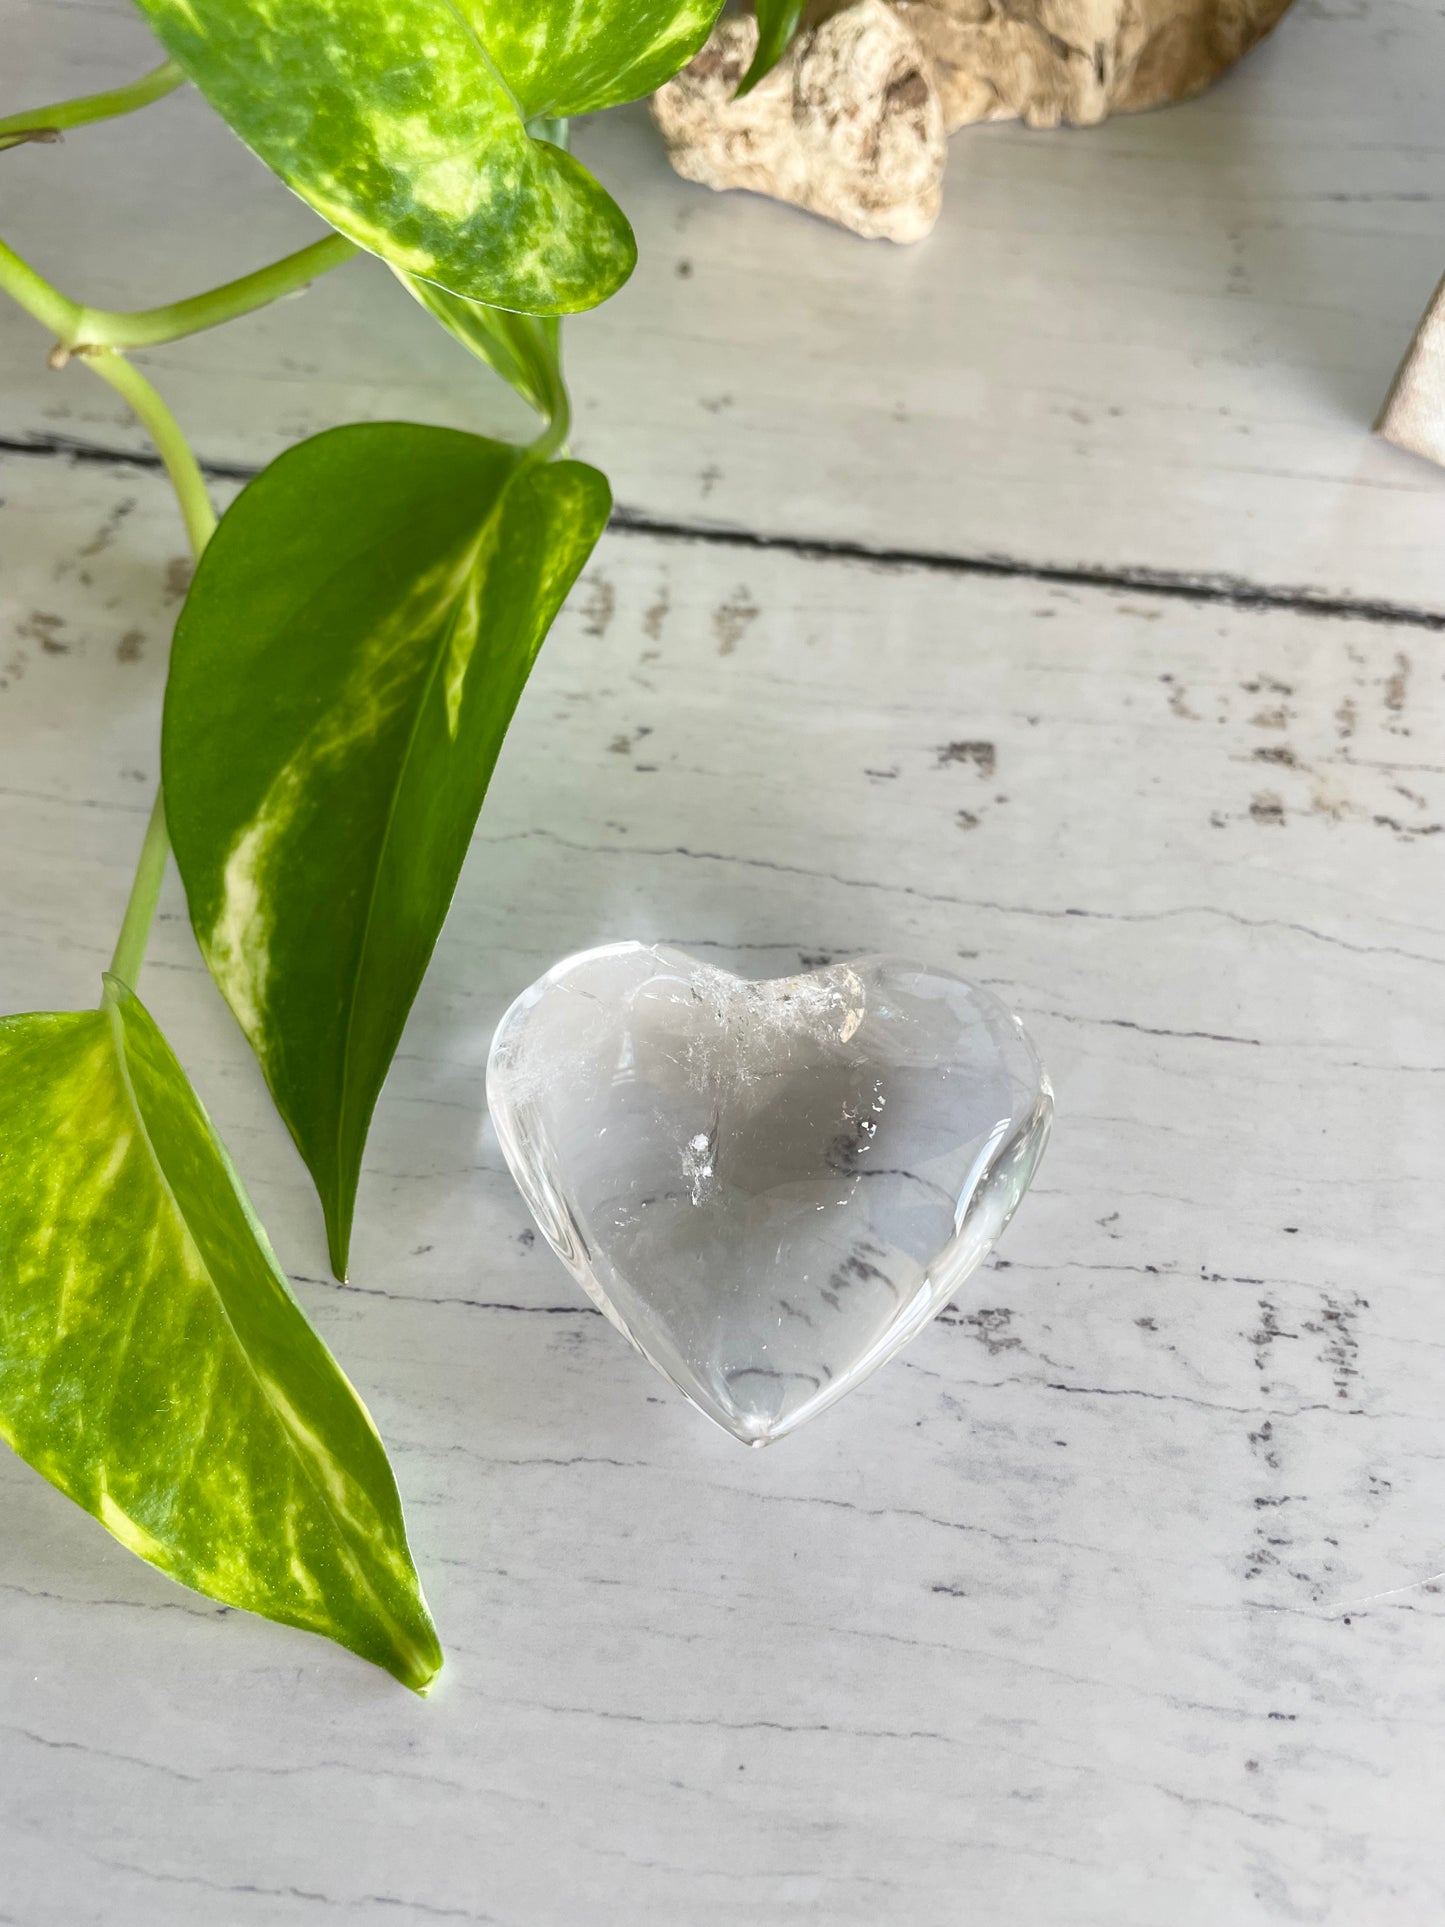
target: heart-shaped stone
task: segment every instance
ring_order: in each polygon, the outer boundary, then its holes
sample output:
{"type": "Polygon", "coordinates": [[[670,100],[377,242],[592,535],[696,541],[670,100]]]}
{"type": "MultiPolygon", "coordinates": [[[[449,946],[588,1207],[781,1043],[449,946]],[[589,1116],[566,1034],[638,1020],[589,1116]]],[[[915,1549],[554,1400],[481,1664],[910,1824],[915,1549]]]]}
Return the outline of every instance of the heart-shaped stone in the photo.
{"type": "Polygon", "coordinates": [[[497,1028],[486,1073],[489,1110],[508,1164],[546,1238],[606,1316],[707,1415],[750,1446],[769,1443],[833,1403],[917,1334],[986,1255],[1019,1204],[1045,1146],[1053,1108],[1049,1081],[1022,1026],[992,994],[951,974],[880,956],[769,982],[747,982],[671,947],[621,943],[566,958],[518,997],[497,1028]]]}

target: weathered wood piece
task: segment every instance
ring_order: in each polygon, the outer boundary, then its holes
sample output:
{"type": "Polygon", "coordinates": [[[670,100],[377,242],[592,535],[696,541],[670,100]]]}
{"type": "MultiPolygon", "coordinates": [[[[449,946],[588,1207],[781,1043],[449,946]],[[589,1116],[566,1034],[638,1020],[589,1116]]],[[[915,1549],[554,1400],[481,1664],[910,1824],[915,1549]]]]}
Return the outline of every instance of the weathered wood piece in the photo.
{"type": "Polygon", "coordinates": [[[894,0],[899,12],[934,68],[949,133],[975,122],[1019,118],[1033,128],[1097,124],[1112,113],[1142,111],[1193,97],[1212,84],[1279,22],[1291,0],[1011,0],[894,0]]]}
{"type": "Polygon", "coordinates": [[[803,33],[783,60],[754,90],[739,99],[737,89],[756,52],[759,25],[753,15],[729,16],[719,23],[705,49],[652,99],[652,110],[674,169],[685,178],[717,190],[748,189],[795,205],[869,238],[913,243],[930,233],[940,209],[946,152],[943,113],[933,62],[895,9],[882,0],[860,0],[803,33]]]}
{"type": "Polygon", "coordinates": [[[1155,107],[1199,94],[1277,23],[1290,0],[1027,0],[1020,6],[972,0],[826,0],[813,8],[788,50],[762,85],[740,98],[737,90],[758,45],[758,24],[751,14],[722,18],[702,53],[653,97],[652,109],[675,171],[714,190],[747,189],[806,209],[866,237],[915,242],[930,233],[941,206],[945,135],[973,122],[1021,119],[1032,128],[1098,124],[1112,112],[1155,107]]]}

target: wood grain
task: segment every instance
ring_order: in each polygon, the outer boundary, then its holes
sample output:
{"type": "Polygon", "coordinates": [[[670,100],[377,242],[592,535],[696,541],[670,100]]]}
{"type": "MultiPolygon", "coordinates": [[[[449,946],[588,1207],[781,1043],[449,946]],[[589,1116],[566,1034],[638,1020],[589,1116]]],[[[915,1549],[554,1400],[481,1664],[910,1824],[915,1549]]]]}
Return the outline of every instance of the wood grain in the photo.
{"type": "MultiPolygon", "coordinates": [[[[1445,837],[1445,646],[1438,631],[935,568],[898,568],[616,531],[545,649],[503,760],[447,931],[382,1102],[362,1190],[353,1285],[330,1284],[315,1201],[169,892],[145,989],[235,1154],[298,1290],[372,1406],[393,1452],[451,1669],[426,1707],[321,1643],[209,1607],[138,1566],[15,1460],[0,1462],[7,1553],[0,1574],[0,1916],[52,1923],[478,1921],[533,1927],[737,1919],[951,1927],[968,1914],[1053,1927],[1436,1920],[1442,1727],[1439,1391],[1445,837]],[[619,935],[668,939],[758,975],[877,946],[958,962],[1016,1003],[1059,1085],[1059,1125],[1034,1196],[964,1300],[833,1414],[770,1453],[748,1454],[703,1423],[592,1314],[530,1228],[481,1113],[490,1028],[513,992],[566,950],[619,935]]],[[[1,466],[0,1005],[89,1001],[120,909],[147,807],[181,534],[159,477],[108,463],[13,455],[1,466]]]]}
{"type": "MultiPolygon", "coordinates": [[[[30,1926],[482,1922],[508,1927],[711,1927],[754,1916],[808,1927],[1251,1927],[1254,1922],[1437,1927],[1442,1767],[1441,1143],[1445,1141],[1445,476],[1367,433],[1441,267],[1440,0],[1299,0],[1274,38],[1199,103],[1081,133],[975,129],[954,141],[943,223],[922,249],[870,247],[782,208],[677,182],[640,109],[580,128],[579,147],[635,217],[643,265],[619,301],[567,330],[582,453],[609,470],[624,510],[548,645],[508,744],[444,938],[381,1103],[362,1188],[353,1285],[330,1282],[315,1199],[168,888],[144,988],[232,1149],[305,1303],[370,1403],[394,1457],[451,1667],[426,1707],[320,1642],[211,1607],[139,1566],[16,1460],[0,1458],[0,1919],[30,1926]],[[626,1351],[535,1237],[484,1121],[481,1077],[492,1026],[514,992],[564,952],[611,937],[664,938],[757,975],[870,948],[908,949],[976,973],[1023,1013],[1058,1083],[1059,1125],[1035,1193],[966,1298],[836,1412],[768,1454],[741,1453],[626,1351]]],[[[94,998],[150,807],[167,639],[187,576],[179,520],[137,430],[81,368],[52,375],[35,325],[0,310],[0,443],[0,539],[0,1009],[71,1006],[94,998]]],[[[315,222],[186,94],[126,122],[0,157],[0,231],[75,294],[137,306],[192,292],[312,239],[315,222]]],[[[192,431],[222,498],[280,447],[339,419],[403,417],[517,431],[523,418],[370,262],[276,310],[143,358],[192,431]]],[[[123,0],[9,0],[0,38],[0,111],[109,84],[154,58],[123,0]]]]}
{"type": "MultiPolygon", "coordinates": [[[[1445,159],[1437,97],[1445,43],[1439,0],[1298,0],[1272,38],[1199,102],[1086,130],[969,129],[953,141],[944,215],[932,240],[913,250],[866,244],[790,210],[742,195],[717,196],[672,177],[642,108],[579,129],[579,148],[635,219],[643,260],[616,302],[568,329],[582,455],[604,467],[628,510],[671,525],[724,526],[880,548],[1214,580],[1445,611],[1439,556],[1445,525],[1445,476],[1368,432],[1439,274],[1445,159]]],[[[0,209],[9,241],[91,301],[145,303],[198,290],[312,239],[318,226],[193,96],[176,96],[132,120],[5,156],[0,209]]],[[[145,358],[211,461],[251,466],[313,429],[362,416],[491,425],[508,405],[374,264],[352,266],[286,307],[145,358]]],[[[100,85],[151,60],[148,37],[124,0],[8,0],[2,85],[7,107],[100,85]]],[[[142,446],[114,399],[47,379],[35,325],[0,315],[0,429],[11,438],[142,446]]]]}

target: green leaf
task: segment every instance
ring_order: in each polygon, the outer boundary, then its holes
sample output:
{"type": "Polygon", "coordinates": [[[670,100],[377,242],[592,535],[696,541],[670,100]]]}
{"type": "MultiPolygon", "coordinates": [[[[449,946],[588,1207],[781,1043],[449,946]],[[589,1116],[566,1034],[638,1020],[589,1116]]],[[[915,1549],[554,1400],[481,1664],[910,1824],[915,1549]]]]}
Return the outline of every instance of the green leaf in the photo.
{"type": "Polygon", "coordinates": [[[737,99],[747,95],[777,64],[787,51],[796,34],[807,0],[756,0],[755,10],[759,28],[759,38],[752,63],[737,89],[737,99]]]}
{"type": "Polygon", "coordinates": [[[417,277],[398,272],[398,277],[411,294],[466,348],[489,365],[550,423],[568,407],[561,371],[558,323],[547,318],[510,312],[465,299],[417,277]]]}
{"type": "Polygon", "coordinates": [[[635,264],[635,241],[622,212],[586,170],[564,150],[528,135],[528,119],[589,111],[652,90],[688,59],[709,33],[719,0],[415,0],[290,0],[283,11],[262,0],[136,0],[165,47],[237,133],[286,183],[345,235],[400,269],[494,306],[543,315],[593,307],[620,286],[635,264]]]}
{"type": "Polygon", "coordinates": [[[0,1019],[0,1437],[139,1557],[210,1597],[331,1637],[423,1692],[443,1661],[408,1550],[396,1484],[369,1415],[297,1305],[227,1157],[165,1040],[134,994],[110,978],[101,1010],[0,1019]]]}
{"type": "Polygon", "coordinates": [[[690,60],[706,40],[721,9],[721,0],[457,0],[528,118],[566,118],[625,103],[655,90],[690,60]]]}
{"type": "Polygon", "coordinates": [[[250,1041],[323,1200],[335,1269],[344,1276],[361,1154],[375,1102],[436,940],[510,719],[545,633],[606,522],[611,499],[603,476],[573,461],[542,465],[504,445],[446,429],[384,423],[336,428],[283,454],[239,495],[204,553],[176,631],[163,727],[163,778],[170,831],[202,954],[250,1041]]]}

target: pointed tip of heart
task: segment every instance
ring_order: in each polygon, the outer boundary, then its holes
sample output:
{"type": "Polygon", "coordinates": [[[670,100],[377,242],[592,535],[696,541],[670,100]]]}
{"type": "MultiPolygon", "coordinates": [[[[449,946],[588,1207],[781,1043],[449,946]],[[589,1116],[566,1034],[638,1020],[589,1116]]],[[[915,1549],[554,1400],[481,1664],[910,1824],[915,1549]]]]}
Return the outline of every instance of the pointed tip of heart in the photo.
{"type": "Polygon", "coordinates": [[[738,1415],[736,1421],[726,1420],[718,1421],[731,1437],[747,1448],[760,1450],[776,1442],[780,1434],[771,1428],[761,1429],[742,1415],[738,1415]]]}
{"type": "Polygon", "coordinates": [[[815,1394],[793,1405],[784,1405],[767,1412],[748,1408],[726,1394],[717,1383],[706,1386],[707,1400],[698,1397],[701,1385],[680,1385],[685,1396],[731,1437],[749,1449],[760,1450],[780,1442],[817,1409],[819,1402],[815,1394]]]}

